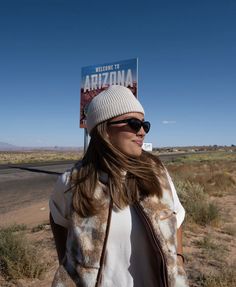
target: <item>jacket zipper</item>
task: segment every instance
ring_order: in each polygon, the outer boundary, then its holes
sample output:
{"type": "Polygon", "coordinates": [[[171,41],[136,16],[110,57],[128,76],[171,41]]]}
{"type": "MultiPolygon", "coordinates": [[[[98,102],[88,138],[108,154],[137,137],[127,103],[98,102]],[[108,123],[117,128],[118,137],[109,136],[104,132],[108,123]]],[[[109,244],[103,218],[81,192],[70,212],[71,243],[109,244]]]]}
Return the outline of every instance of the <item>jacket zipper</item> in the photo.
{"type": "Polygon", "coordinates": [[[113,201],[111,197],[110,202],[108,216],[106,230],[104,242],[101,255],[100,262],[100,266],[99,268],[96,282],[95,287],[99,287],[99,286],[101,282],[102,271],[104,263],[105,256],[107,243],[110,227],[112,213],[113,205],[113,201]]]}
{"type": "Polygon", "coordinates": [[[144,220],[144,224],[147,226],[150,231],[152,239],[159,252],[160,253],[164,268],[162,268],[163,274],[163,281],[164,287],[168,287],[169,286],[167,278],[167,271],[166,262],[163,251],[160,244],[159,240],[156,235],[155,233],[150,219],[148,218],[139,202],[135,202],[134,206],[137,211],[141,216],[144,220]]]}

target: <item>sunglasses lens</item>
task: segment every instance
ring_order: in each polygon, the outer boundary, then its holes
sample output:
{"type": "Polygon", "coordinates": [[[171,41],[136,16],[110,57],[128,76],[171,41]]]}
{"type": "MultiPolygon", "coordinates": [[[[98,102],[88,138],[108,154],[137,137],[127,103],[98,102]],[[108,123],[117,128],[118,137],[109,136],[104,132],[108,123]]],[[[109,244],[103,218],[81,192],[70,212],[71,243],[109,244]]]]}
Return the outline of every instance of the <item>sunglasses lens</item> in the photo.
{"type": "Polygon", "coordinates": [[[151,124],[149,123],[151,122],[146,122],[148,121],[144,122],[143,122],[142,126],[143,124],[143,128],[146,134],[147,133],[148,133],[150,129],[151,124]]]}
{"type": "Polygon", "coordinates": [[[141,128],[142,126],[146,134],[147,133],[148,133],[150,129],[150,122],[144,121],[146,122],[143,122],[137,119],[130,119],[128,123],[131,128],[136,132],[138,132],[141,128]]]}
{"type": "Polygon", "coordinates": [[[128,123],[131,128],[136,132],[138,132],[141,128],[142,124],[141,121],[140,121],[137,119],[130,119],[128,123]]]}

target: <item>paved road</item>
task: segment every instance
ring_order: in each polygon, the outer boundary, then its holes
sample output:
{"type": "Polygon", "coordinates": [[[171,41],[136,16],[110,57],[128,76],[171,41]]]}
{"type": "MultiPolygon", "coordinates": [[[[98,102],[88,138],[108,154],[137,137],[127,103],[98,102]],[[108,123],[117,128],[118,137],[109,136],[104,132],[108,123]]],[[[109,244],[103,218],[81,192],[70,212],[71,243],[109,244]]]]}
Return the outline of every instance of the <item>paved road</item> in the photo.
{"type": "MultiPolygon", "coordinates": [[[[5,213],[9,211],[35,203],[42,200],[47,200],[52,190],[57,178],[57,175],[47,174],[32,172],[24,170],[10,168],[5,165],[0,165],[0,213],[5,213]]],[[[52,163],[42,164],[42,163],[33,165],[31,164],[24,164],[24,166],[35,168],[48,171],[58,172],[62,172],[69,168],[73,165],[73,162],[56,162],[52,163]]],[[[162,155],[161,158],[163,161],[167,160],[171,160],[181,155],[162,155]]]]}
{"type": "MultiPolygon", "coordinates": [[[[57,178],[57,175],[53,175],[26,171],[24,170],[7,168],[5,165],[5,168],[1,167],[0,174],[0,213],[5,213],[12,210],[29,205],[29,204],[43,200],[47,200],[52,190],[57,178]]],[[[51,171],[62,172],[71,167],[73,165],[67,162],[66,164],[62,164],[43,166],[31,166],[33,167],[51,171]]]]}

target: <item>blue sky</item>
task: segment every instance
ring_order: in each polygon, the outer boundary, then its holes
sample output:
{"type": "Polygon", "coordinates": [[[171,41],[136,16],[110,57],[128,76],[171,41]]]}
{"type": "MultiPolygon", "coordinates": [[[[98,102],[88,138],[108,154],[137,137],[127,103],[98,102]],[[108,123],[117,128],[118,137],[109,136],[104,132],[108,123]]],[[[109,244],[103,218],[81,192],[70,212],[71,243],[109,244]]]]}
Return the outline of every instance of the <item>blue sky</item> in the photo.
{"type": "Polygon", "coordinates": [[[0,0],[0,141],[21,146],[83,146],[84,132],[79,126],[80,82],[82,67],[97,64],[119,61],[139,57],[139,98],[146,111],[146,119],[151,121],[152,127],[145,142],[152,142],[154,146],[219,145],[227,145],[236,144],[236,4],[235,0],[163,1],[156,0],[116,1],[32,0],[0,0]]]}

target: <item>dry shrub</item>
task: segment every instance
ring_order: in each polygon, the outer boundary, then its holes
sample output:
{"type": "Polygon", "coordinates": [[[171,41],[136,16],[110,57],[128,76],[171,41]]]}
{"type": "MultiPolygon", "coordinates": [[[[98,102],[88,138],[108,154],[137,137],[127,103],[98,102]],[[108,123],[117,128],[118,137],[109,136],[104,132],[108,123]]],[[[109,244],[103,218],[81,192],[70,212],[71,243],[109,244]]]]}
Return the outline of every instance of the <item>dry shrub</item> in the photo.
{"type": "Polygon", "coordinates": [[[232,159],[231,160],[223,159],[216,161],[207,161],[203,163],[199,161],[194,162],[189,161],[184,163],[168,163],[168,169],[175,177],[184,181],[188,181],[198,183],[204,187],[204,191],[209,194],[215,196],[223,196],[226,194],[234,192],[236,185],[236,161],[234,160],[235,156],[231,155],[232,159]]]}
{"type": "Polygon", "coordinates": [[[48,223],[41,223],[43,224],[39,224],[31,229],[32,234],[33,233],[46,229],[48,225],[48,223]]]}
{"type": "Polygon", "coordinates": [[[12,227],[1,229],[0,232],[0,273],[5,279],[9,280],[18,279],[26,277],[31,278],[41,278],[44,274],[47,268],[47,264],[41,262],[39,252],[33,244],[27,240],[25,232],[22,228],[17,228],[17,225],[12,227]]]}
{"type": "Polygon", "coordinates": [[[208,236],[204,236],[202,239],[193,241],[194,245],[195,245],[200,248],[203,254],[205,255],[205,259],[206,261],[215,260],[218,262],[222,262],[228,250],[227,246],[221,244],[215,240],[212,239],[211,236],[207,235],[208,236]]]}
{"type": "Polygon", "coordinates": [[[41,150],[29,151],[25,150],[27,151],[11,151],[1,152],[0,150],[0,164],[11,164],[32,163],[42,162],[57,161],[65,161],[69,160],[69,161],[73,160],[77,161],[81,156],[83,154],[79,151],[65,151],[61,150],[55,151],[51,150],[41,150]]]}
{"type": "Polygon", "coordinates": [[[219,219],[219,209],[214,203],[209,201],[208,195],[204,192],[204,188],[199,184],[188,181],[176,180],[175,181],[176,188],[181,201],[186,211],[186,219],[192,221],[200,225],[204,226],[208,224],[216,223],[219,219]]]}
{"type": "Polygon", "coordinates": [[[212,189],[213,189],[219,193],[219,191],[226,191],[231,189],[235,187],[236,185],[236,183],[234,179],[229,173],[225,172],[223,173],[217,173],[211,176],[211,177],[207,182],[208,186],[210,184],[212,189]]]}
{"type": "Polygon", "coordinates": [[[218,274],[214,274],[214,273],[206,275],[202,275],[202,278],[200,278],[201,284],[200,286],[205,287],[235,287],[236,285],[236,264],[235,264],[228,266],[224,266],[224,267],[218,274]]]}
{"type": "Polygon", "coordinates": [[[232,236],[236,236],[236,228],[235,224],[227,224],[229,225],[224,225],[223,230],[224,233],[229,235],[232,236]]]}

